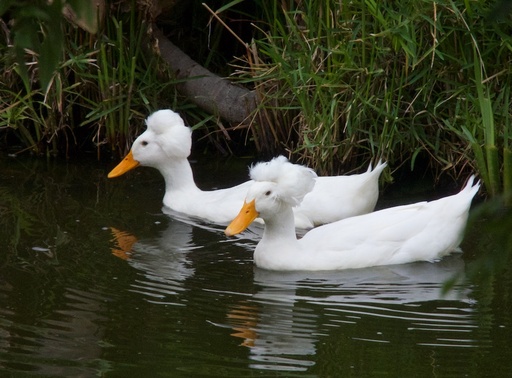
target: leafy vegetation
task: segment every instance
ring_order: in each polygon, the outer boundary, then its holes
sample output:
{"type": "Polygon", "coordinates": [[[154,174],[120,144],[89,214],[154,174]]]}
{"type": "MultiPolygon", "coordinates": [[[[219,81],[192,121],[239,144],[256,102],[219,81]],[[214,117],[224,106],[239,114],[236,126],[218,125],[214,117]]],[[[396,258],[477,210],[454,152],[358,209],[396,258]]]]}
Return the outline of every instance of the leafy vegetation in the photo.
{"type": "MultiPolygon", "coordinates": [[[[510,102],[512,43],[512,21],[503,1],[494,6],[490,2],[455,0],[384,1],[358,0],[349,2],[309,0],[297,2],[279,2],[234,0],[230,2],[212,2],[201,17],[180,17],[193,20],[185,26],[180,26],[178,15],[171,23],[197,60],[211,69],[228,74],[222,49],[238,56],[231,66],[232,78],[257,92],[260,103],[247,128],[251,142],[261,154],[272,155],[284,152],[328,174],[350,171],[371,159],[385,158],[393,168],[429,169],[439,178],[445,171],[455,176],[477,170],[490,194],[512,191],[512,164],[510,116],[510,102]],[[210,14],[215,9],[215,17],[205,26],[205,16],[210,14]],[[229,35],[233,44],[222,43],[229,35]]],[[[96,35],[64,22],[48,25],[49,16],[58,18],[56,8],[67,5],[78,8],[77,1],[54,1],[51,8],[45,1],[31,2],[38,7],[12,1],[1,2],[0,15],[10,9],[17,22],[12,35],[6,34],[0,59],[6,68],[1,75],[0,96],[0,128],[10,131],[2,134],[5,139],[13,135],[27,148],[39,153],[55,153],[92,140],[100,153],[100,145],[122,154],[141,130],[129,123],[140,125],[147,113],[161,106],[186,108],[177,98],[172,81],[153,55],[144,52],[143,47],[148,46],[146,24],[151,18],[131,0],[120,2],[126,5],[98,23],[96,35]],[[46,44],[50,29],[65,48],[57,70],[52,70],[53,58],[42,58],[45,52],[56,53],[46,44]],[[27,64],[20,64],[20,47],[27,64]],[[39,39],[26,39],[32,30],[39,39]],[[43,85],[35,85],[39,76],[43,85]],[[33,11],[23,13],[23,7],[33,11]]],[[[218,137],[208,139],[217,147],[229,151],[227,128],[213,116],[196,112],[188,119],[197,121],[196,128],[218,128],[218,137]]],[[[187,14],[186,6],[196,14],[203,8],[196,1],[190,4],[183,2],[175,14],[187,14]]]]}
{"type": "MultiPolygon", "coordinates": [[[[104,22],[98,24],[98,33],[94,35],[69,23],[49,21],[63,17],[53,8],[57,2],[61,13],[63,3],[54,1],[48,9],[40,4],[26,5],[33,24],[41,29],[14,28],[11,35],[8,27],[4,27],[6,44],[1,46],[0,63],[5,67],[1,75],[0,94],[0,129],[7,130],[2,135],[6,144],[21,143],[25,148],[17,151],[29,150],[37,154],[53,155],[61,153],[67,156],[73,151],[95,147],[100,155],[102,145],[108,145],[111,151],[122,154],[140,132],[146,115],[165,100],[167,106],[175,99],[172,81],[161,81],[167,74],[156,58],[148,58],[142,50],[143,40],[147,35],[147,23],[137,11],[133,0],[128,12],[121,11],[105,18],[104,22]],[[24,43],[16,44],[14,50],[10,43],[32,32],[42,37],[28,45],[24,43]],[[52,39],[47,39],[47,24],[53,24],[51,31],[52,39]],[[18,55],[20,47],[23,52],[23,65],[18,55]],[[64,54],[60,53],[58,45],[63,42],[64,54]],[[48,49],[47,42],[58,46],[53,49],[48,49]],[[39,23],[34,23],[32,18],[41,19],[39,23]],[[54,63],[55,54],[59,59],[54,63]],[[43,57],[52,55],[52,59],[43,57]]],[[[16,19],[16,24],[25,22],[24,14],[16,19]]]]}
{"type": "Polygon", "coordinates": [[[419,158],[438,174],[446,170],[456,174],[466,170],[478,170],[489,192],[496,193],[511,189],[510,152],[510,90],[512,75],[510,68],[512,40],[510,16],[498,21],[489,17],[492,10],[487,2],[448,1],[380,2],[369,0],[346,2],[309,0],[298,3],[289,2],[286,9],[273,2],[260,2],[266,13],[265,21],[257,24],[261,37],[256,40],[242,77],[254,83],[263,101],[259,110],[261,123],[252,125],[252,132],[261,149],[270,148],[288,150],[324,173],[339,171],[358,164],[362,158],[385,157],[394,168],[406,162],[414,169],[419,158]]]}

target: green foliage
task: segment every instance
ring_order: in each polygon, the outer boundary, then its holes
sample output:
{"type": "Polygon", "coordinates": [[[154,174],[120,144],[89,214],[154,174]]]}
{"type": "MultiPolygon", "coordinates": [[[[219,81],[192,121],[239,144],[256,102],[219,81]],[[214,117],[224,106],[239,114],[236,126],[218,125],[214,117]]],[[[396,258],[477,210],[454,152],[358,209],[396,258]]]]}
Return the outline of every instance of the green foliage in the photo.
{"type": "Polygon", "coordinates": [[[62,56],[62,52],[64,41],[63,18],[63,8],[67,4],[75,11],[78,16],[90,19],[96,16],[92,1],[68,0],[55,0],[50,2],[45,0],[27,1],[21,1],[3,0],[0,9],[0,17],[9,11],[11,19],[15,20],[12,31],[14,46],[21,76],[27,88],[30,86],[28,73],[25,63],[25,51],[29,50],[35,54],[39,68],[38,76],[43,90],[47,89],[54,73],[58,66],[62,56]]]}
{"type": "Polygon", "coordinates": [[[500,274],[510,277],[510,271],[512,255],[512,235],[510,231],[512,226],[512,213],[507,205],[511,203],[511,198],[502,195],[498,195],[476,206],[472,212],[469,219],[465,240],[462,245],[463,250],[467,253],[468,262],[466,272],[467,277],[474,282],[480,283],[490,281],[500,274]]]}
{"type": "MultiPolygon", "coordinates": [[[[96,62],[97,66],[92,75],[85,75],[84,80],[91,80],[99,85],[94,91],[95,101],[88,106],[89,110],[81,126],[100,124],[104,129],[106,140],[113,150],[123,152],[129,149],[134,137],[140,133],[140,128],[136,129],[130,128],[130,122],[133,117],[141,119],[146,117],[148,112],[154,111],[152,107],[160,102],[159,95],[169,87],[172,82],[162,83],[159,77],[159,73],[163,73],[158,64],[156,58],[147,58],[141,48],[146,34],[145,22],[139,19],[133,7],[128,17],[123,20],[112,17],[106,25],[105,35],[111,36],[108,43],[101,43],[97,52],[96,62]]],[[[143,127],[142,122],[138,124],[143,127]]]]}
{"type": "MultiPolygon", "coordinates": [[[[23,36],[16,27],[6,37],[5,46],[0,42],[0,61],[5,68],[0,75],[0,126],[5,143],[13,145],[13,136],[26,148],[38,154],[68,154],[74,150],[88,148],[91,140],[99,155],[103,146],[108,145],[111,151],[124,154],[134,138],[139,132],[147,113],[160,104],[164,93],[171,101],[175,97],[169,86],[172,81],[161,80],[168,75],[160,66],[153,54],[147,54],[141,49],[143,39],[147,37],[146,24],[135,11],[133,0],[129,12],[120,11],[116,14],[112,14],[99,25],[98,33],[94,35],[68,23],[54,22],[60,36],[66,35],[63,53],[44,49],[47,37],[39,47],[40,53],[29,48],[28,44],[17,44],[16,36],[23,36]],[[23,51],[22,62],[19,57],[20,47],[23,51]],[[52,55],[52,59],[43,59],[43,55],[52,55]],[[14,45],[8,44],[12,38],[14,45]],[[52,68],[57,61],[57,69],[52,68]],[[37,82],[40,77],[42,85],[37,82]]],[[[40,7],[46,15],[53,11],[43,7],[43,2],[26,6],[28,14],[34,14],[40,7]]],[[[11,16],[16,16],[15,25],[25,22],[14,7],[11,16]]],[[[32,24],[44,30],[44,20],[32,18],[32,24]]],[[[87,13],[87,9],[76,6],[75,13],[87,13]]],[[[57,38],[54,48],[58,50],[61,39],[57,38]]],[[[17,152],[24,151],[18,147],[17,152]]]]}
{"type": "MultiPolygon", "coordinates": [[[[370,159],[386,158],[394,169],[407,162],[412,169],[426,162],[438,177],[445,171],[455,175],[468,170],[479,172],[489,193],[495,194],[512,189],[512,156],[510,122],[510,102],[512,43],[512,20],[496,10],[505,5],[502,1],[492,10],[487,2],[456,0],[385,1],[359,0],[349,2],[309,0],[298,2],[279,2],[234,0],[220,3],[215,15],[224,20],[250,20],[255,38],[250,46],[227,46],[231,53],[247,51],[246,62],[238,65],[236,73],[241,84],[255,87],[261,101],[250,128],[252,139],[259,150],[268,154],[287,151],[324,173],[345,172],[370,159]]],[[[1,3],[0,12],[16,21],[0,46],[0,60],[5,68],[0,75],[0,130],[9,130],[27,147],[38,153],[54,153],[86,140],[93,140],[96,146],[108,145],[111,150],[124,152],[140,129],[129,128],[129,124],[142,124],[142,119],[167,98],[176,99],[167,75],[141,46],[149,46],[143,12],[136,8],[134,0],[125,0],[117,12],[97,24],[97,34],[93,35],[62,21],[62,6],[69,6],[92,26],[91,11],[82,0],[17,2],[6,0],[1,3]],[[50,31],[57,34],[54,45],[48,46],[50,31]],[[37,77],[46,82],[43,86],[36,85],[37,77]]],[[[174,20],[173,34],[186,34],[190,51],[206,66],[222,67],[226,74],[227,57],[220,57],[219,48],[224,48],[220,22],[205,26],[206,12],[185,25],[178,25],[179,19],[174,20]],[[203,35],[192,34],[201,28],[203,35]]],[[[182,5],[175,14],[190,15],[204,8],[196,2],[182,5]]],[[[194,117],[201,126],[203,114],[195,113],[194,117]]]]}
{"type": "Polygon", "coordinates": [[[258,113],[260,122],[251,126],[258,147],[273,151],[286,150],[297,155],[322,172],[331,173],[359,165],[362,159],[385,157],[394,168],[407,161],[414,169],[420,156],[439,174],[446,171],[456,174],[467,168],[478,169],[490,193],[498,192],[500,178],[510,183],[510,154],[510,88],[512,73],[509,67],[512,56],[512,22],[508,16],[500,22],[485,17],[492,12],[486,2],[469,2],[460,0],[422,1],[388,1],[362,0],[349,2],[308,0],[301,2],[259,2],[266,14],[266,22],[257,23],[260,36],[255,42],[242,78],[253,83],[262,100],[258,113]]]}

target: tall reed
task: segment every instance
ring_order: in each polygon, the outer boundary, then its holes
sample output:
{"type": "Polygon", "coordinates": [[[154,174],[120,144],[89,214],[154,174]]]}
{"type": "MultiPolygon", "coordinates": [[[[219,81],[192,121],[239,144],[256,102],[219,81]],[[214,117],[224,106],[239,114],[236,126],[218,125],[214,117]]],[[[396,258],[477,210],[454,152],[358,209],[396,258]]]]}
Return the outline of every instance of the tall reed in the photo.
{"type": "Polygon", "coordinates": [[[107,18],[96,36],[66,23],[64,32],[67,36],[64,47],[64,58],[44,89],[38,83],[39,64],[35,53],[28,50],[24,54],[29,80],[26,86],[23,81],[20,67],[14,57],[13,47],[9,45],[1,46],[0,61],[6,69],[0,75],[0,133],[6,143],[22,145],[15,152],[30,150],[37,154],[69,154],[85,149],[96,148],[98,156],[103,150],[124,154],[134,138],[143,126],[143,119],[163,103],[167,105],[173,102],[176,96],[171,86],[173,80],[161,80],[167,76],[156,57],[141,50],[142,40],[147,36],[147,25],[136,10],[135,0],[130,0],[130,10],[127,14],[121,10],[107,18]]]}
{"type": "Polygon", "coordinates": [[[512,56],[510,27],[510,17],[498,23],[486,17],[491,12],[488,3],[458,0],[420,1],[392,1],[358,0],[350,2],[307,0],[299,2],[258,2],[264,11],[266,22],[255,23],[259,34],[247,59],[245,70],[239,69],[243,80],[251,80],[263,101],[251,130],[260,150],[286,151],[301,158],[325,173],[348,170],[371,158],[385,157],[393,168],[407,162],[413,170],[421,159],[423,170],[425,162],[439,177],[444,171],[456,175],[469,170],[479,170],[490,193],[502,191],[491,189],[500,183],[499,177],[510,186],[510,88],[512,73],[509,67],[512,56]],[[478,146],[485,151],[486,173],[478,146]],[[480,80],[474,75],[481,71],[483,75],[480,80]]]}
{"type": "Polygon", "coordinates": [[[158,70],[156,59],[146,58],[141,48],[147,30],[145,22],[139,19],[133,6],[128,17],[123,20],[113,17],[106,23],[104,34],[110,36],[109,42],[100,44],[96,59],[97,69],[90,73],[92,78],[98,85],[97,91],[95,92],[97,105],[91,106],[86,118],[79,126],[99,124],[95,139],[97,143],[102,143],[102,138],[115,151],[124,152],[131,144],[134,135],[139,133],[134,130],[130,130],[130,122],[134,116],[139,119],[145,117],[147,112],[140,112],[144,108],[148,111],[152,110],[152,101],[157,93],[164,90],[165,86],[158,78],[158,70]]]}

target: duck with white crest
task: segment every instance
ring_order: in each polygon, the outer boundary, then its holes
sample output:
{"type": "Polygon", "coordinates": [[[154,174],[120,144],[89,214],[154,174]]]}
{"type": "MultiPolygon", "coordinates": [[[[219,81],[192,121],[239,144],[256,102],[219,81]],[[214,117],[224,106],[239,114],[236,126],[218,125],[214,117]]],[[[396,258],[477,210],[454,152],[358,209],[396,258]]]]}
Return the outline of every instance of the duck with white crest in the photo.
{"type": "Polygon", "coordinates": [[[285,271],[302,270],[308,271],[337,270],[409,263],[417,261],[435,261],[457,250],[462,240],[472,200],[480,186],[480,182],[474,183],[474,176],[470,177],[465,187],[457,194],[433,201],[393,207],[358,216],[348,218],[312,229],[298,241],[295,233],[292,208],[300,204],[304,197],[314,188],[316,176],[314,171],[306,167],[290,163],[285,157],[280,156],[267,163],[260,163],[250,168],[250,176],[253,181],[245,199],[244,205],[237,216],[224,231],[228,237],[241,232],[258,216],[265,221],[263,236],[254,250],[254,262],[260,268],[285,271]]]}
{"type": "MultiPolygon", "coordinates": [[[[194,180],[192,169],[188,159],[192,146],[191,129],[185,125],[179,114],[169,109],[155,111],[146,120],[147,130],[135,140],[128,155],[108,174],[109,178],[117,177],[139,166],[149,166],[159,170],[165,181],[164,206],[174,211],[215,223],[226,225],[236,216],[252,183],[248,181],[236,186],[223,189],[206,191],[198,188],[194,180]]],[[[293,210],[296,228],[304,229],[373,211],[378,199],[379,191],[379,176],[388,163],[379,161],[373,170],[371,164],[367,171],[361,174],[315,177],[316,184],[313,190],[306,194],[301,204],[293,210]]]]}

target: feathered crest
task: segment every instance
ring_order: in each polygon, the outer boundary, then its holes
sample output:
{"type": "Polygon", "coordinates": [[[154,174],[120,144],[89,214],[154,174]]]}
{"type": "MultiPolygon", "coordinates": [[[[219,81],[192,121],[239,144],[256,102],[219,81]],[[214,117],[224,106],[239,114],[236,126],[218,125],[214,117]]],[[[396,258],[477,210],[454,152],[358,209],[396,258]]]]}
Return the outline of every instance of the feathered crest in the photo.
{"type": "Polygon", "coordinates": [[[168,156],[187,157],[190,155],[192,141],[191,136],[191,129],[185,125],[183,120],[179,114],[169,109],[163,109],[155,112],[148,117],[146,121],[147,128],[155,134],[161,142],[160,145],[165,151],[168,156]]]}
{"type": "Polygon", "coordinates": [[[250,172],[251,179],[258,181],[267,181],[277,183],[279,194],[280,198],[293,206],[297,205],[301,202],[305,195],[311,191],[315,184],[316,173],[310,168],[289,162],[287,158],[283,156],[278,156],[270,161],[259,163],[251,167],[250,172]]]}

